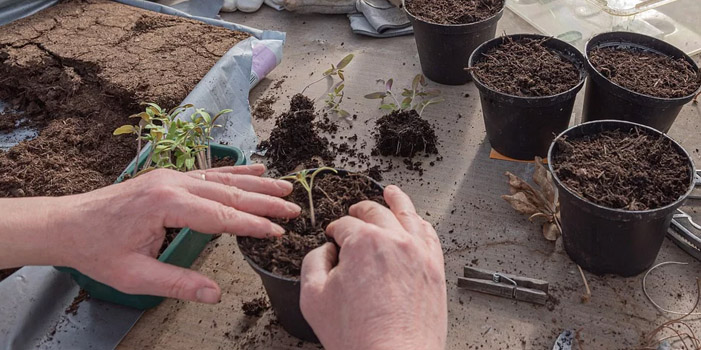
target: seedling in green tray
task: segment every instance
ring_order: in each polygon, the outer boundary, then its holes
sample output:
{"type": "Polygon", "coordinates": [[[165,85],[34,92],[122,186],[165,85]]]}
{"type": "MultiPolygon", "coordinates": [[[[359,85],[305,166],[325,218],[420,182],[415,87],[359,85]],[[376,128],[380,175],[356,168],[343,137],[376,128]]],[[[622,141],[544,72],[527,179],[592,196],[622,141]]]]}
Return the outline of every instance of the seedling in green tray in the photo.
{"type": "Polygon", "coordinates": [[[394,79],[384,80],[378,80],[377,82],[385,86],[385,91],[371,93],[364,97],[368,99],[381,99],[381,104],[380,109],[390,112],[402,110],[414,110],[421,116],[426,107],[430,105],[439,103],[445,101],[440,97],[440,90],[425,90],[424,88],[428,85],[423,74],[418,74],[413,78],[411,89],[404,89],[401,96],[397,96],[392,90],[394,79]],[[385,99],[389,97],[393,100],[389,103],[385,103],[385,99]],[[402,98],[401,102],[398,100],[402,98]]]}
{"type": "Polygon", "coordinates": [[[140,118],[138,125],[125,125],[118,128],[114,131],[114,135],[132,134],[137,136],[137,163],[144,141],[152,143],[146,162],[140,167],[134,167],[132,176],[134,177],[157,168],[166,168],[181,171],[189,171],[196,168],[204,170],[212,167],[211,134],[213,129],[222,126],[215,124],[217,119],[223,115],[232,111],[228,109],[222,110],[213,117],[203,109],[196,109],[188,121],[177,119],[177,115],[194,106],[190,104],[176,107],[167,111],[153,103],[146,103],[145,111],[134,115],[129,118],[140,118]]]}

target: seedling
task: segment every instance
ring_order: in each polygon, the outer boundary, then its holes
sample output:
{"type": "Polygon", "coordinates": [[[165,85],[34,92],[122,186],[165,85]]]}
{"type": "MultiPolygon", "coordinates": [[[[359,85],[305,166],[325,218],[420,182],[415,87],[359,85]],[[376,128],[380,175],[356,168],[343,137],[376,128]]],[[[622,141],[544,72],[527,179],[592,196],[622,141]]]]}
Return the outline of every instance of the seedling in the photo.
{"type": "Polygon", "coordinates": [[[328,78],[333,82],[335,76],[339,77],[340,81],[332,86],[330,90],[327,90],[325,99],[324,100],[326,111],[335,113],[345,118],[350,118],[350,113],[340,108],[340,106],[344,98],[345,78],[345,67],[351,62],[354,57],[354,54],[349,54],[342,59],[336,66],[332,64],[330,69],[327,70],[323,73],[321,78],[311,83],[304,88],[301,93],[303,94],[310,87],[328,78]]]}
{"type": "Polygon", "coordinates": [[[331,171],[338,175],[338,171],[336,169],[329,167],[323,167],[316,170],[310,175],[308,170],[303,170],[293,175],[286,176],[281,178],[283,180],[292,180],[297,182],[307,191],[308,195],[309,204],[310,216],[312,227],[316,227],[315,213],[314,209],[313,198],[313,186],[315,177],[322,171],[331,171]]]}
{"type": "Polygon", "coordinates": [[[400,98],[392,91],[394,79],[384,80],[378,80],[377,82],[385,86],[385,91],[381,92],[376,92],[366,95],[365,98],[370,99],[381,99],[381,104],[380,109],[391,112],[401,110],[414,110],[421,116],[426,107],[430,105],[439,103],[445,101],[441,98],[437,96],[441,95],[439,90],[425,90],[424,88],[428,85],[424,76],[421,73],[413,78],[411,89],[404,89],[400,98]],[[388,96],[393,100],[389,103],[384,102],[388,96]],[[401,103],[398,99],[403,97],[401,103]]]}
{"type": "Polygon", "coordinates": [[[180,171],[188,171],[198,168],[204,170],[212,167],[211,145],[213,129],[222,126],[215,123],[219,117],[232,111],[227,109],[221,111],[213,117],[203,109],[197,109],[190,117],[190,121],[185,121],[177,118],[182,112],[194,106],[189,104],[177,107],[167,111],[152,103],[146,103],[145,111],[130,117],[141,119],[138,125],[125,125],[116,129],[113,134],[118,135],[132,134],[137,136],[137,146],[136,165],[132,176],[134,177],[157,168],[168,168],[180,171]],[[144,142],[152,144],[145,164],[139,170],[138,161],[144,142]]]}

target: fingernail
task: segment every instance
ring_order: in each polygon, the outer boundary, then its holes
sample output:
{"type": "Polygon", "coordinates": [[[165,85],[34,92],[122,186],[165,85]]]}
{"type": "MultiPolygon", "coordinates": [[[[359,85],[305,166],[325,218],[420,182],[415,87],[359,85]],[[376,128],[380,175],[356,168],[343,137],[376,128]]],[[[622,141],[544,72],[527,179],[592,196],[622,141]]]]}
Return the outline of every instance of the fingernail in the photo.
{"type": "Polygon", "coordinates": [[[289,202],[287,202],[286,205],[287,210],[291,212],[298,213],[302,212],[301,211],[301,207],[299,205],[289,202]]]}
{"type": "Polygon", "coordinates": [[[281,236],[285,233],[285,229],[280,226],[276,224],[273,224],[273,234],[276,236],[281,236]]]}
{"type": "Polygon", "coordinates": [[[197,301],[204,303],[213,304],[218,303],[220,299],[219,293],[216,289],[205,287],[197,290],[196,295],[197,301]]]}
{"type": "Polygon", "coordinates": [[[286,192],[291,192],[293,188],[292,182],[291,184],[290,182],[283,180],[276,180],[275,183],[276,186],[282,190],[286,192]]]}

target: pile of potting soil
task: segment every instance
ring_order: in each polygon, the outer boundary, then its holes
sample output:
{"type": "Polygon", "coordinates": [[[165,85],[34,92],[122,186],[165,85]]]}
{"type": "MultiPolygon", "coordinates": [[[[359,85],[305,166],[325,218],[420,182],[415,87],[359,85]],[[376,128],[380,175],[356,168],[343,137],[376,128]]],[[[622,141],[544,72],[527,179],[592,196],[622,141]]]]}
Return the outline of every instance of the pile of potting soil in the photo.
{"type": "Polygon", "coordinates": [[[20,125],[38,128],[40,132],[36,139],[24,141],[7,152],[0,152],[0,197],[17,196],[56,196],[86,192],[111,184],[136,154],[134,138],[113,136],[112,131],[121,125],[137,121],[128,117],[142,109],[139,102],[154,102],[169,109],[180,103],[209,70],[229,49],[249,35],[182,18],[160,14],[106,0],[62,1],[32,16],[4,25],[0,34],[0,100],[10,103],[13,109],[22,111],[21,115],[3,115],[1,119],[12,121],[3,125],[4,130],[15,128],[21,119],[20,125]]]}
{"type": "Polygon", "coordinates": [[[589,59],[593,66],[604,76],[616,84],[630,90],[646,95],[663,98],[677,98],[691,95],[697,91],[701,85],[701,74],[688,62],[682,58],[675,59],[668,56],[640,49],[609,47],[592,49],[589,53],[589,59]]]}
{"type": "Polygon", "coordinates": [[[316,221],[316,227],[312,226],[309,211],[308,193],[299,183],[295,183],[293,193],[286,199],[302,206],[302,212],[299,217],[289,220],[273,220],[287,230],[281,238],[259,239],[243,237],[239,238],[241,251],[259,266],[265,270],[278,275],[294,278],[299,278],[303,258],[312,250],[328,242],[325,229],[330,223],[346,215],[351,205],[366,200],[371,200],[385,205],[381,189],[365,176],[351,175],[344,177],[321,174],[314,180],[313,199],[316,221]]]}
{"type": "Polygon", "coordinates": [[[505,37],[505,41],[500,45],[492,48],[483,54],[482,61],[476,63],[473,69],[476,76],[483,84],[497,91],[510,95],[526,97],[552,96],[569,90],[577,85],[581,81],[579,69],[571,62],[555,51],[547,48],[543,44],[546,39],[539,39],[525,38],[514,40],[509,37],[505,37]]]}
{"type": "Polygon", "coordinates": [[[426,154],[438,154],[438,140],[434,128],[428,121],[420,117],[418,113],[414,110],[399,110],[391,113],[380,118],[376,123],[377,128],[375,134],[376,145],[373,151],[373,155],[413,157],[418,153],[423,152],[426,154]]]}
{"type": "Polygon", "coordinates": [[[305,96],[298,94],[291,99],[289,110],[277,117],[275,127],[272,131],[269,139],[259,144],[259,149],[266,152],[266,157],[270,160],[269,167],[281,175],[290,173],[299,168],[312,168],[331,165],[335,158],[335,154],[331,150],[328,139],[320,135],[320,129],[329,127],[322,121],[317,121],[317,114],[312,100],[305,96]]]}
{"type": "Polygon", "coordinates": [[[255,317],[259,317],[266,311],[271,308],[266,296],[258,298],[254,299],[248,302],[244,302],[242,305],[242,310],[246,316],[255,317]]]}
{"type": "Polygon", "coordinates": [[[553,160],[553,167],[556,175],[565,186],[580,196],[594,203],[610,208],[639,211],[659,208],[673,203],[688,191],[690,182],[689,165],[688,158],[674,147],[672,142],[660,135],[654,134],[644,129],[635,128],[630,131],[613,130],[576,138],[560,139],[553,160]]]}
{"type": "Polygon", "coordinates": [[[405,3],[407,10],[416,17],[428,22],[440,24],[467,24],[481,21],[493,16],[504,7],[504,0],[407,0],[405,3]]]}

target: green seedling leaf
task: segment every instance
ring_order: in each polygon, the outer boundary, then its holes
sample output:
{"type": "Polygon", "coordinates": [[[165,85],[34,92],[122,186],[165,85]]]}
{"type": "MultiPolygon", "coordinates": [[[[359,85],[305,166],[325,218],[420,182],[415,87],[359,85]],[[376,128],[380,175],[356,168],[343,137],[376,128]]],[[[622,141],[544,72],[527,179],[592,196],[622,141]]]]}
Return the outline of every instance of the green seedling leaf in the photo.
{"type": "Polygon", "coordinates": [[[387,94],[384,92],[376,92],[363,96],[367,99],[383,99],[387,97],[387,94]]]}
{"type": "Polygon", "coordinates": [[[340,70],[343,69],[351,62],[354,57],[354,54],[350,54],[346,56],[337,64],[337,68],[340,70]]]}
{"type": "Polygon", "coordinates": [[[138,134],[138,129],[131,125],[125,125],[116,129],[113,133],[115,136],[127,134],[138,134]]]}
{"type": "Polygon", "coordinates": [[[421,79],[422,75],[420,74],[416,76],[415,76],[412,82],[412,88],[415,92],[419,87],[419,86],[421,83],[421,79]]]}
{"type": "Polygon", "coordinates": [[[410,108],[412,100],[412,98],[411,97],[407,97],[402,101],[401,105],[401,109],[406,109],[410,108]]]}
{"type": "Polygon", "coordinates": [[[393,83],[393,79],[390,79],[385,83],[386,91],[388,91],[388,92],[392,90],[393,83]]]}
{"type": "Polygon", "coordinates": [[[341,84],[337,86],[334,91],[336,94],[340,94],[343,90],[345,86],[344,84],[341,84]]]}
{"type": "Polygon", "coordinates": [[[380,109],[384,110],[391,111],[397,110],[397,106],[395,104],[391,103],[392,104],[384,104],[380,106],[380,109]]]}
{"type": "Polygon", "coordinates": [[[339,70],[338,73],[339,78],[344,81],[345,79],[343,72],[344,71],[339,70]]]}
{"type": "Polygon", "coordinates": [[[338,114],[345,118],[350,118],[351,116],[352,115],[348,112],[344,110],[337,110],[338,114]]]}

